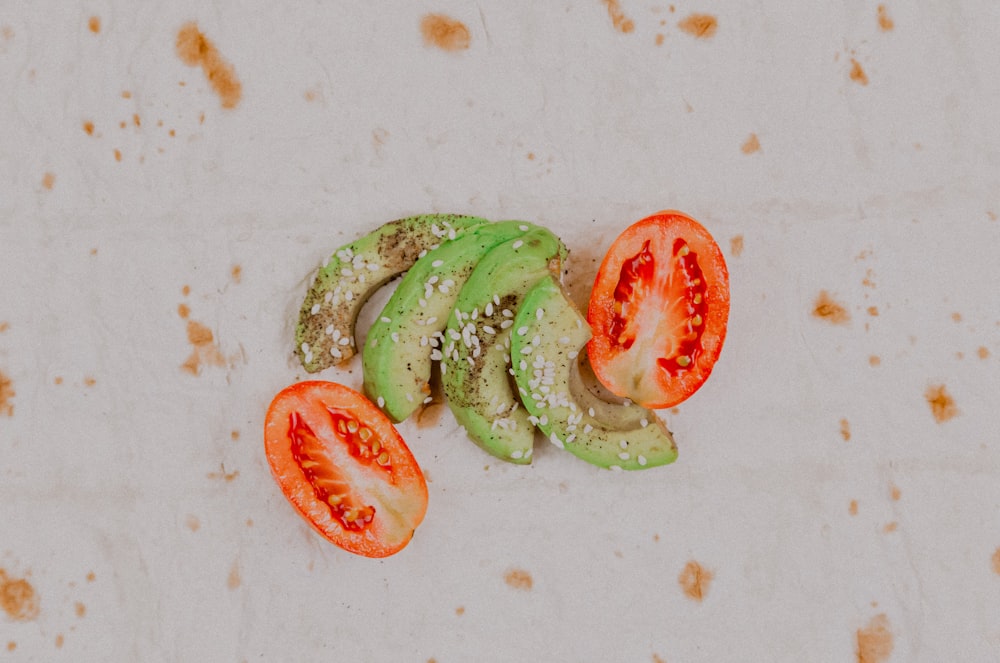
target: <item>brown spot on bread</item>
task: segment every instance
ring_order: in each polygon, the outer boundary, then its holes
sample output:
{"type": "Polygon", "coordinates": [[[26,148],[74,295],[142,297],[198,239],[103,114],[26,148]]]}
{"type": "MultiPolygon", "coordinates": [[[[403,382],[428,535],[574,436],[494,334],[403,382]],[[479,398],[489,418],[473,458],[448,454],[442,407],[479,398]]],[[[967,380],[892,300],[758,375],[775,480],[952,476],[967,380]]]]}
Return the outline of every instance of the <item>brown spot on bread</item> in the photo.
{"type": "Polygon", "coordinates": [[[55,184],[56,178],[55,174],[51,172],[47,172],[43,175],[42,182],[42,187],[47,190],[52,190],[55,184]]]}
{"type": "Polygon", "coordinates": [[[742,254],[744,247],[744,238],[742,234],[733,236],[730,240],[730,252],[733,257],[738,257],[742,254]]]}
{"type": "Polygon", "coordinates": [[[14,389],[12,380],[0,371],[0,415],[12,417],[14,413],[14,404],[11,402],[16,393],[14,389]]]}
{"type": "Polygon", "coordinates": [[[947,392],[946,387],[943,385],[933,385],[928,388],[925,393],[925,399],[930,407],[935,420],[939,423],[943,423],[955,417],[958,413],[958,409],[951,395],[947,392]]]}
{"type": "Polygon", "coordinates": [[[528,571],[521,569],[512,569],[506,573],[504,578],[507,585],[513,588],[521,590],[528,590],[532,589],[533,583],[533,579],[528,571]]]}
{"type": "Polygon", "coordinates": [[[901,499],[901,489],[895,485],[890,485],[890,496],[893,501],[897,501],[901,499]]]}
{"type": "Polygon", "coordinates": [[[741,147],[741,151],[745,154],[751,154],[760,150],[761,146],[758,137],[755,133],[751,133],[741,147]]]}
{"type": "Polygon", "coordinates": [[[894,648],[893,637],[888,619],[885,614],[879,614],[872,618],[867,626],[856,631],[857,657],[857,663],[883,663],[888,660],[894,648]]]}
{"type": "Polygon", "coordinates": [[[851,433],[850,429],[849,422],[845,417],[840,420],[840,433],[845,442],[851,440],[851,433]]]}
{"type": "Polygon", "coordinates": [[[656,46],[662,46],[664,42],[665,38],[665,37],[662,33],[658,33],[655,38],[655,42],[656,46]]]}
{"type": "Polygon", "coordinates": [[[241,583],[241,575],[238,560],[234,560],[227,578],[227,587],[231,590],[237,589],[241,583]]]}
{"type": "Polygon", "coordinates": [[[77,601],[74,606],[75,610],[75,613],[78,618],[83,618],[86,614],[86,607],[84,603],[77,601]]]}
{"type": "Polygon", "coordinates": [[[187,326],[187,335],[189,343],[193,346],[192,353],[182,365],[181,369],[194,375],[198,375],[202,365],[225,366],[225,360],[219,349],[218,345],[214,342],[214,337],[211,329],[199,322],[189,319],[187,326]]]}
{"type": "Polygon", "coordinates": [[[886,524],[883,528],[883,533],[888,534],[894,532],[898,529],[898,522],[893,521],[886,524]]]}
{"type": "Polygon", "coordinates": [[[814,304],[813,315],[819,318],[835,324],[847,324],[850,319],[850,315],[844,306],[832,298],[827,291],[823,290],[818,295],[814,304]]]}
{"type": "Polygon", "coordinates": [[[880,357],[877,355],[870,355],[869,358],[869,366],[876,367],[880,365],[881,361],[880,357]]]}
{"type": "Polygon", "coordinates": [[[92,121],[85,121],[82,125],[83,130],[89,135],[91,136],[94,134],[95,126],[92,121]]]}
{"type": "Polygon", "coordinates": [[[234,265],[231,270],[231,277],[234,283],[240,283],[242,278],[242,265],[234,265]]]}
{"type": "Polygon", "coordinates": [[[425,45],[439,48],[446,51],[453,52],[469,49],[471,38],[469,30],[462,22],[443,14],[427,14],[421,20],[420,27],[425,45]]]}
{"type": "Polygon", "coordinates": [[[848,510],[850,515],[855,516],[858,514],[858,504],[857,500],[852,499],[849,504],[848,510]]]}
{"type": "Polygon", "coordinates": [[[992,564],[993,570],[996,574],[1000,575],[1000,547],[998,547],[994,553],[992,557],[992,564]]]}
{"type": "Polygon", "coordinates": [[[224,59],[214,44],[199,29],[196,23],[190,21],[180,29],[177,35],[175,47],[178,57],[188,66],[200,66],[209,83],[220,99],[222,108],[234,109],[242,97],[242,85],[233,66],[224,59]]]}
{"type": "Polygon", "coordinates": [[[678,23],[678,27],[686,33],[697,38],[704,39],[710,38],[715,35],[718,25],[716,17],[708,14],[692,13],[678,23]]]}
{"type": "Polygon", "coordinates": [[[4,569],[0,569],[0,606],[10,619],[17,621],[29,621],[35,619],[40,613],[39,598],[34,588],[26,578],[10,578],[4,569]]]}
{"type": "Polygon", "coordinates": [[[714,576],[713,572],[702,567],[697,561],[691,560],[685,566],[678,577],[678,581],[685,595],[689,598],[696,601],[702,601],[708,590],[709,585],[714,576]]]}
{"type": "Polygon", "coordinates": [[[623,13],[619,0],[602,0],[606,6],[608,14],[612,21],[612,24],[616,30],[624,34],[631,33],[634,29],[634,22],[623,13]]]}
{"type": "Polygon", "coordinates": [[[117,162],[121,162],[122,160],[122,153],[119,149],[115,149],[113,152],[114,157],[117,162]]]}
{"type": "Polygon", "coordinates": [[[851,58],[851,68],[849,74],[850,79],[863,86],[868,85],[869,80],[867,75],[859,62],[855,58],[851,58]]]}
{"type": "Polygon", "coordinates": [[[886,6],[880,3],[877,7],[877,19],[878,25],[881,31],[886,32],[893,30],[894,26],[894,22],[889,15],[886,6]]]}
{"type": "Polygon", "coordinates": [[[979,358],[984,360],[988,358],[990,354],[989,350],[984,346],[980,346],[977,351],[977,354],[979,358]]]}
{"type": "Polygon", "coordinates": [[[88,20],[88,27],[91,32],[95,34],[100,33],[101,27],[101,19],[97,16],[91,16],[88,20]]]}

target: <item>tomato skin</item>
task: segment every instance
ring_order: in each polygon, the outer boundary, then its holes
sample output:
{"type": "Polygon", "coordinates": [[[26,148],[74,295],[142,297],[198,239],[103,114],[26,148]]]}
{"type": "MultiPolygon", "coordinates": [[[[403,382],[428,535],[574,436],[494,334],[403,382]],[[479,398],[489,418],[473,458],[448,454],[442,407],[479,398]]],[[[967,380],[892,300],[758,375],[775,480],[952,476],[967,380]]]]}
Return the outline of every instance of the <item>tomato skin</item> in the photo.
{"type": "Polygon", "coordinates": [[[368,557],[384,557],[394,554],[407,545],[426,512],[428,497],[425,479],[411,452],[389,419],[362,394],[337,383],[321,381],[305,381],[288,386],[276,395],[267,412],[264,430],[265,452],[275,480],[296,511],[317,531],[332,543],[353,553],[368,557]]]}
{"type": "Polygon", "coordinates": [[[724,256],[709,232],[699,223],[683,213],[673,210],[656,213],[631,225],[612,243],[599,269],[586,315],[594,333],[587,347],[589,360],[599,381],[613,393],[648,408],[669,408],[687,399],[707,380],[720,354],[726,336],[729,308],[729,278],[724,256]]]}

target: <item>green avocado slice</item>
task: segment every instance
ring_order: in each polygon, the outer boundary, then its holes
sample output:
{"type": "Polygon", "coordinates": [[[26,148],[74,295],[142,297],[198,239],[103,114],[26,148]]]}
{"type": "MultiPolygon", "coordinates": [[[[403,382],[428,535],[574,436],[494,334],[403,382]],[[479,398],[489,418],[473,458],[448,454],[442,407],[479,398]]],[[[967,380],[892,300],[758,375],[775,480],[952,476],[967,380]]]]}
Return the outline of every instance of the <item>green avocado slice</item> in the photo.
{"type": "Polygon", "coordinates": [[[591,337],[591,330],[585,319],[576,309],[554,278],[544,278],[527,294],[516,317],[510,345],[514,374],[520,396],[531,422],[537,425],[552,443],[595,465],[614,470],[637,470],[671,463],[677,458],[677,449],[671,433],[653,411],[634,405],[611,404],[597,398],[584,386],[578,367],[578,355],[591,337]]]}
{"type": "Polygon", "coordinates": [[[507,461],[520,464],[530,463],[535,430],[514,392],[510,375],[510,333],[516,313],[525,294],[539,281],[547,276],[559,274],[565,249],[560,240],[549,231],[539,228],[495,247],[486,254],[473,271],[459,295],[444,334],[441,365],[442,384],[450,408],[469,436],[488,453],[507,461]]]}
{"type": "Polygon", "coordinates": [[[479,261],[495,246],[521,236],[538,227],[521,221],[503,221],[472,228],[419,259],[402,279],[380,315],[368,331],[362,354],[365,392],[394,422],[403,421],[429,399],[432,361],[441,359],[444,332],[461,290],[479,261]]]}
{"type": "Polygon", "coordinates": [[[418,259],[441,244],[454,239],[465,230],[487,223],[485,219],[469,216],[432,214],[410,217],[389,222],[363,237],[336,250],[317,274],[303,302],[296,331],[296,351],[306,371],[312,373],[347,360],[355,354],[355,324],[358,314],[370,295],[392,278],[409,269],[418,259]]]}

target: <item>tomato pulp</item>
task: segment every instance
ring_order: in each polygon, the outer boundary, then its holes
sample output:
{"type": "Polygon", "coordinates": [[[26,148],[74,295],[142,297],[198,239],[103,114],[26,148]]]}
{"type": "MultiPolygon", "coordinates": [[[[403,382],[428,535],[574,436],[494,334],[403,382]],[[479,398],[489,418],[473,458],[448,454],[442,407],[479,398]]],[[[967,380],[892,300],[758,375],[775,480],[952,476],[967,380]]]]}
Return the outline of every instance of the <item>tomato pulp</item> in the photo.
{"type": "Polygon", "coordinates": [[[362,394],[336,383],[320,381],[307,381],[288,386],[274,398],[267,413],[265,424],[265,450],[273,475],[287,498],[303,518],[328,540],[350,552],[369,557],[383,557],[396,553],[407,545],[426,512],[428,495],[424,477],[412,454],[390,420],[362,394]]]}
{"type": "Polygon", "coordinates": [[[724,256],[709,232],[695,220],[677,211],[663,211],[641,220],[626,229],[612,244],[599,269],[586,315],[594,333],[586,349],[597,379],[612,392],[649,408],[671,407],[690,397],[708,378],[720,354],[726,334],[729,309],[729,282],[724,256]]]}

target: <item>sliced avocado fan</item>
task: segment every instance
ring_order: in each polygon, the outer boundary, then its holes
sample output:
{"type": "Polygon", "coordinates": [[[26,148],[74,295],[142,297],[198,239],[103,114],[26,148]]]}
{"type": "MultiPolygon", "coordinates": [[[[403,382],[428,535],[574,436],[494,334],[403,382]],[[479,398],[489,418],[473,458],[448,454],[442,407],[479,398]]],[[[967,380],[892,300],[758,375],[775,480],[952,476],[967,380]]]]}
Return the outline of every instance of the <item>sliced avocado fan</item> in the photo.
{"type": "Polygon", "coordinates": [[[460,293],[473,270],[490,249],[506,241],[518,238],[538,227],[521,221],[504,221],[471,228],[426,254],[414,264],[400,282],[379,316],[368,331],[362,354],[365,393],[395,422],[403,421],[429,399],[432,362],[441,359],[446,326],[460,293]]]}
{"type": "Polygon", "coordinates": [[[421,257],[443,243],[454,239],[465,230],[489,222],[478,217],[434,214],[410,217],[389,222],[363,237],[336,250],[317,275],[303,302],[296,331],[296,351],[306,371],[312,373],[347,360],[356,353],[355,336],[355,323],[359,312],[369,296],[392,278],[407,270],[421,257]]]}
{"type": "Polygon", "coordinates": [[[677,458],[677,450],[671,433],[653,412],[635,405],[610,404],[599,399],[587,390],[579,374],[578,356],[591,336],[590,327],[554,278],[546,277],[527,293],[514,323],[510,346],[514,374],[520,396],[533,424],[537,425],[553,444],[594,465],[615,470],[637,470],[671,463],[677,458]]]}
{"type": "Polygon", "coordinates": [[[510,375],[510,334],[517,311],[525,294],[538,282],[547,276],[559,274],[565,249],[559,239],[549,231],[539,228],[495,247],[479,262],[460,292],[444,333],[441,364],[442,384],[450,408],[469,436],[487,452],[506,461],[522,464],[530,463],[535,429],[514,392],[510,375]]]}

